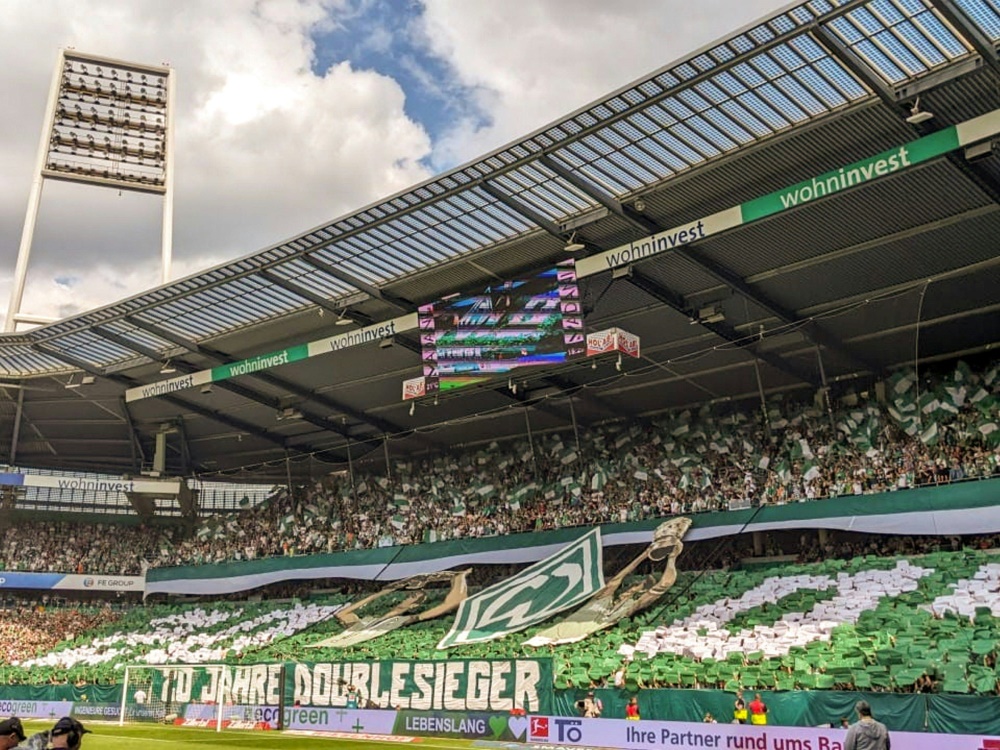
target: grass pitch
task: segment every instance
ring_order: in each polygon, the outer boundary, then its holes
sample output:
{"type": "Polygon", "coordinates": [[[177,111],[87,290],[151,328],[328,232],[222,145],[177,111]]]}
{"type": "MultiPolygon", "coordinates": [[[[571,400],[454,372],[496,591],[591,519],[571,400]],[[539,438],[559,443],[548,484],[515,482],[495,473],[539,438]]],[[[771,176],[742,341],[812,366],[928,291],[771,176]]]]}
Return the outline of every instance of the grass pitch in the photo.
{"type": "MultiPolygon", "coordinates": [[[[219,733],[211,729],[189,728],[159,725],[133,725],[119,726],[113,723],[83,722],[93,733],[84,737],[82,750],[182,750],[193,750],[200,748],[215,750],[258,748],[272,750],[359,750],[366,747],[387,750],[393,746],[402,747],[413,746],[428,750],[465,750],[472,747],[472,741],[434,738],[413,738],[407,742],[387,740],[329,738],[293,734],[274,731],[248,731],[232,730],[219,733]]],[[[51,728],[53,721],[24,721],[25,732],[29,735],[51,728]]]]}

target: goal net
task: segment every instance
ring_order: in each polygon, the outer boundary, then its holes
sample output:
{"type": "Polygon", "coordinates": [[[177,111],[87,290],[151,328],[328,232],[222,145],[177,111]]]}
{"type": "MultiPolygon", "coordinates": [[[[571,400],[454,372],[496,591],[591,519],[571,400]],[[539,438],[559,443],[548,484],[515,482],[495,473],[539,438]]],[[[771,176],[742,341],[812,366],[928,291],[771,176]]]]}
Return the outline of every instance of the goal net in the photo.
{"type": "Polygon", "coordinates": [[[134,722],[157,722],[193,726],[210,727],[220,731],[224,728],[263,729],[278,728],[280,721],[280,686],[284,675],[280,664],[237,667],[225,665],[176,665],[164,666],[132,665],[125,668],[119,724],[134,722]]]}

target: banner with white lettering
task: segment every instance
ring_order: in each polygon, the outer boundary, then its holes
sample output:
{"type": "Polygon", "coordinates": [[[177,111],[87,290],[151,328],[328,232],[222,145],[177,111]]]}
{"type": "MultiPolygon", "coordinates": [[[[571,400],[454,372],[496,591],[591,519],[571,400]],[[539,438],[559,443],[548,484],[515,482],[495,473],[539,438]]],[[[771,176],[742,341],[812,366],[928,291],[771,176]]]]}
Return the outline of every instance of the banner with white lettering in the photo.
{"type": "Polygon", "coordinates": [[[318,663],[297,663],[286,671],[286,694],[295,706],[411,709],[423,711],[456,711],[509,712],[516,707],[531,713],[550,713],[553,706],[553,677],[551,659],[511,659],[507,660],[459,660],[318,663]]]}
{"type": "Polygon", "coordinates": [[[0,571],[0,589],[66,590],[118,591],[125,592],[144,592],[144,578],[140,576],[93,576],[81,574],[57,573],[44,573],[0,571]]]}

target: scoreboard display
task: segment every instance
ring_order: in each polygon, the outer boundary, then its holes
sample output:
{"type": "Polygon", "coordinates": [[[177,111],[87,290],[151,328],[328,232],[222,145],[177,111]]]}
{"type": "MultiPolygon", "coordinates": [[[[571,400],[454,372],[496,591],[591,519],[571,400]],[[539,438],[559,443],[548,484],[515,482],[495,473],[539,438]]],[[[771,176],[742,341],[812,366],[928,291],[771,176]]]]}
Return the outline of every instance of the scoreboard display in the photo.
{"type": "Polygon", "coordinates": [[[508,281],[489,287],[479,294],[451,296],[418,309],[423,368],[427,391],[448,390],[483,382],[493,377],[505,375],[518,368],[553,366],[586,355],[586,341],[580,297],[573,260],[524,280],[508,281]]]}

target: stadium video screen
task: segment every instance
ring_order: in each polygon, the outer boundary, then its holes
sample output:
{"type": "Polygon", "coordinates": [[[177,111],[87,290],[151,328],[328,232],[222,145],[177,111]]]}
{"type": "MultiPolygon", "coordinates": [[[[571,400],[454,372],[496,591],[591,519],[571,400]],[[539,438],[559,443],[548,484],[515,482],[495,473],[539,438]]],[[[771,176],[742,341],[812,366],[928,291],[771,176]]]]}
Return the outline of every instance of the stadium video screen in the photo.
{"type": "Polygon", "coordinates": [[[420,307],[418,311],[424,375],[427,391],[448,390],[479,383],[519,368],[557,365],[587,353],[579,291],[573,261],[568,261],[528,279],[500,283],[474,295],[457,295],[420,307]]]}

